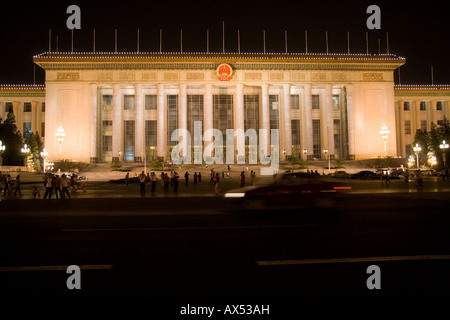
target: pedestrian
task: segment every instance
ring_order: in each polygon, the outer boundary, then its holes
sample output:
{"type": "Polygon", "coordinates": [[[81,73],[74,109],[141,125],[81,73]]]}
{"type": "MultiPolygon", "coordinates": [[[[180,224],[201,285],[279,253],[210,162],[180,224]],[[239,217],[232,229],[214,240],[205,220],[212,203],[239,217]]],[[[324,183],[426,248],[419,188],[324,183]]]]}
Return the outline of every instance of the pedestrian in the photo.
{"type": "Polygon", "coordinates": [[[218,172],[217,172],[215,176],[215,183],[214,181],[215,187],[215,191],[216,195],[218,195],[220,191],[220,176],[218,172]]]}
{"type": "Polygon", "coordinates": [[[445,170],[443,177],[443,180],[449,180],[450,172],[449,174],[449,170],[448,166],[445,170]]]}
{"type": "Polygon", "coordinates": [[[129,172],[127,172],[125,178],[126,185],[128,188],[129,180],[129,172]]]}
{"type": "Polygon", "coordinates": [[[19,195],[22,196],[21,190],[21,186],[20,175],[17,175],[16,178],[15,185],[16,187],[14,192],[14,196],[16,196],[16,193],[19,192],[19,195]]]}
{"type": "Polygon", "coordinates": [[[404,176],[405,180],[403,180],[407,183],[409,183],[409,170],[407,169],[406,168],[404,176]]]}
{"type": "Polygon", "coordinates": [[[198,182],[201,183],[201,172],[199,172],[198,175],[198,182]]]}
{"type": "Polygon", "coordinates": [[[53,177],[51,173],[49,174],[48,174],[46,179],[45,181],[45,185],[46,191],[45,189],[44,199],[47,199],[47,195],[49,199],[51,199],[52,191],[54,186],[53,183],[53,177]]]}
{"type": "Polygon", "coordinates": [[[245,173],[246,172],[242,171],[240,177],[240,187],[245,187],[245,173]]]}
{"type": "Polygon", "coordinates": [[[256,172],[255,171],[251,171],[251,185],[254,186],[255,186],[256,174],[256,172]]]}
{"type": "Polygon", "coordinates": [[[198,178],[197,172],[195,172],[194,175],[194,184],[197,184],[198,178]]]}
{"type": "Polygon", "coordinates": [[[170,176],[170,186],[173,187],[174,183],[174,176],[175,176],[173,171],[171,171],[170,176]]]}
{"type": "Polygon", "coordinates": [[[166,195],[169,191],[170,179],[167,173],[165,174],[164,175],[163,181],[164,185],[164,192],[166,195]]]}
{"type": "Polygon", "coordinates": [[[211,169],[210,178],[210,183],[214,183],[215,181],[214,176],[215,178],[215,174],[213,169],[211,169]]]}
{"type": "Polygon", "coordinates": [[[418,169],[416,175],[416,185],[419,186],[423,186],[423,175],[420,169],[418,169]]]}
{"type": "Polygon", "coordinates": [[[145,195],[145,186],[146,176],[144,172],[143,170],[139,176],[140,188],[140,195],[143,196],[145,195]]]}
{"type": "Polygon", "coordinates": [[[13,184],[11,176],[8,174],[5,179],[5,185],[4,194],[5,198],[11,198],[12,196],[12,184],[13,184]]]}
{"type": "Polygon", "coordinates": [[[63,197],[61,189],[61,180],[59,176],[60,175],[56,175],[54,179],[54,187],[55,191],[56,199],[59,199],[58,194],[59,193],[60,198],[63,199],[63,197]]]}
{"type": "Polygon", "coordinates": [[[70,183],[70,179],[64,174],[63,174],[61,179],[62,195],[63,199],[65,199],[66,195],[70,200],[71,196],[69,190],[70,183]]]}
{"type": "Polygon", "coordinates": [[[151,192],[154,196],[156,190],[157,178],[155,173],[153,172],[152,172],[150,177],[151,183],[151,192]]]}
{"type": "Polygon", "coordinates": [[[184,174],[185,178],[185,185],[188,185],[189,174],[186,170],[185,176],[184,174]]]}
{"type": "Polygon", "coordinates": [[[179,176],[177,172],[174,172],[174,179],[173,177],[174,181],[173,179],[174,183],[173,181],[174,185],[174,193],[176,194],[178,190],[179,178],[179,176]]]}
{"type": "Polygon", "coordinates": [[[164,172],[161,172],[161,176],[160,174],[161,180],[161,185],[164,189],[164,180],[165,176],[164,172]]]}

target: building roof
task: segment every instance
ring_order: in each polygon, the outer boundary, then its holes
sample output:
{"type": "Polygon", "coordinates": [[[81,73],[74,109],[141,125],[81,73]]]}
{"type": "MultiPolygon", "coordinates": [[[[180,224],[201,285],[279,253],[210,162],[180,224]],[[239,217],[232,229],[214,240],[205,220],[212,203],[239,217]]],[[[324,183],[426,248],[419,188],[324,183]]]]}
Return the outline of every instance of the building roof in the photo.
{"type": "Polygon", "coordinates": [[[0,96],[14,97],[26,96],[45,97],[45,85],[35,84],[0,84],[0,96]]]}
{"type": "Polygon", "coordinates": [[[91,69],[215,69],[219,63],[228,63],[239,69],[269,69],[292,70],[300,69],[305,70],[382,70],[391,71],[404,64],[407,59],[391,54],[381,54],[377,55],[367,54],[341,54],[305,53],[200,53],[196,52],[190,53],[130,52],[44,52],[33,57],[33,61],[46,70],[91,69]]]}

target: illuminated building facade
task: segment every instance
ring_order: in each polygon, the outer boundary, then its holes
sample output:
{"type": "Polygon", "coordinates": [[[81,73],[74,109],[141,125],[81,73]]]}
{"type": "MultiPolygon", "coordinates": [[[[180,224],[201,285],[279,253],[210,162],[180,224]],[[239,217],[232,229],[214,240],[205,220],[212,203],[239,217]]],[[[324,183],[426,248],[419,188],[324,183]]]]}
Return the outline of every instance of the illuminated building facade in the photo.
{"type": "MultiPolygon", "coordinates": [[[[13,108],[19,129],[30,129],[44,136],[49,159],[61,158],[87,162],[103,162],[118,161],[139,162],[157,157],[169,160],[171,151],[178,141],[171,141],[171,134],[176,129],[186,129],[193,135],[195,121],[201,121],[203,131],[214,128],[225,134],[226,129],[243,130],[278,129],[280,142],[279,155],[281,160],[290,156],[305,159],[367,159],[386,155],[407,157],[416,129],[430,128],[431,122],[436,123],[449,116],[450,86],[394,86],[394,71],[405,63],[405,59],[394,55],[336,54],[247,54],[213,53],[46,53],[34,56],[34,62],[46,71],[46,86],[0,87],[0,114],[3,118],[13,108]],[[61,125],[66,134],[61,149],[54,134],[61,125]],[[385,144],[379,133],[384,124],[390,132],[385,144]]],[[[241,152],[236,144],[236,156],[241,152]]],[[[260,150],[269,147],[259,145],[260,150]]]]}

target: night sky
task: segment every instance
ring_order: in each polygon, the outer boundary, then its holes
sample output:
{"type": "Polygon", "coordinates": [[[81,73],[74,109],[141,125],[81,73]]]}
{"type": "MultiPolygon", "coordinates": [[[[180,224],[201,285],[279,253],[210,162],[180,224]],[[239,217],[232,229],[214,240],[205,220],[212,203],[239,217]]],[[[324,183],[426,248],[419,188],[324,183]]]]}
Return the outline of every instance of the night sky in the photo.
{"type": "MultiPolygon", "coordinates": [[[[70,15],[65,12],[69,5],[76,4],[81,8],[81,30],[74,30],[74,51],[93,51],[93,29],[96,29],[96,51],[114,51],[114,29],[118,29],[118,52],[137,51],[137,29],[140,29],[140,52],[159,52],[159,31],[163,30],[163,52],[180,52],[180,30],[183,29],[183,52],[206,52],[206,30],[210,29],[210,52],[222,52],[222,21],[225,21],[225,52],[234,52],[238,51],[237,31],[240,30],[241,52],[263,52],[263,29],[266,33],[266,51],[283,53],[285,49],[284,33],[288,31],[288,52],[305,52],[305,30],[308,30],[308,52],[326,52],[325,31],[328,31],[329,53],[347,53],[347,31],[349,31],[351,53],[366,53],[366,32],[369,32],[369,54],[386,53],[386,33],[388,33],[390,53],[405,57],[406,65],[401,68],[401,84],[431,84],[431,65],[434,71],[434,84],[450,84],[450,62],[448,58],[450,46],[450,3],[427,1],[420,5],[412,1],[335,1],[331,2],[323,1],[173,1],[169,0],[155,1],[93,1],[28,2],[20,1],[1,5],[0,56],[0,84],[33,84],[33,55],[48,51],[49,28],[52,30],[52,51],[56,50],[56,36],[59,52],[71,50],[71,32],[66,26],[66,21],[70,15]],[[368,30],[365,22],[370,15],[365,12],[370,4],[377,4],[381,10],[381,30],[368,30]]],[[[44,71],[36,66],[36,84],[44,84],[44,71]]],[[[398,84],[398,72],[394,78],[398,84]]]]}

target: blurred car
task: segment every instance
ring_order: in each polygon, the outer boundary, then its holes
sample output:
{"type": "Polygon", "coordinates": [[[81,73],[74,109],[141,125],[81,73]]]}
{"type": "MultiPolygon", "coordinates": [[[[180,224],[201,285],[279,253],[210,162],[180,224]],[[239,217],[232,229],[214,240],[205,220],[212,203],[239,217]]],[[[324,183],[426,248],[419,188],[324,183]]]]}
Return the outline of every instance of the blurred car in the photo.
{"type": "Polygon", "coordinates": [[[295,210],[307,208],[333,208],[336,204],[336,197],[339,193],[347,191],[351,189],[348,185],[323,176],[302,172],[290,172],[282,175],[277,182],[267,186],[231,191],[225,194],[225,197],[241,198],[243,208],[247,210],[270,210],[275,211],[284,210],[295,210]]]}
{"type": "Polygon", "coordinates": [[[334,177],[339,178],[349,178],[350,176],[350,174],[345,171],[341,170],[337,171],[333,174],[334,177]]]}
{"type": "Polygon", "coordinates": [[[375,172],[367,170],[363,170],[351,176],[352,179],[379,179],[381,178],[381,174],[378,174],[375,172]]]}

